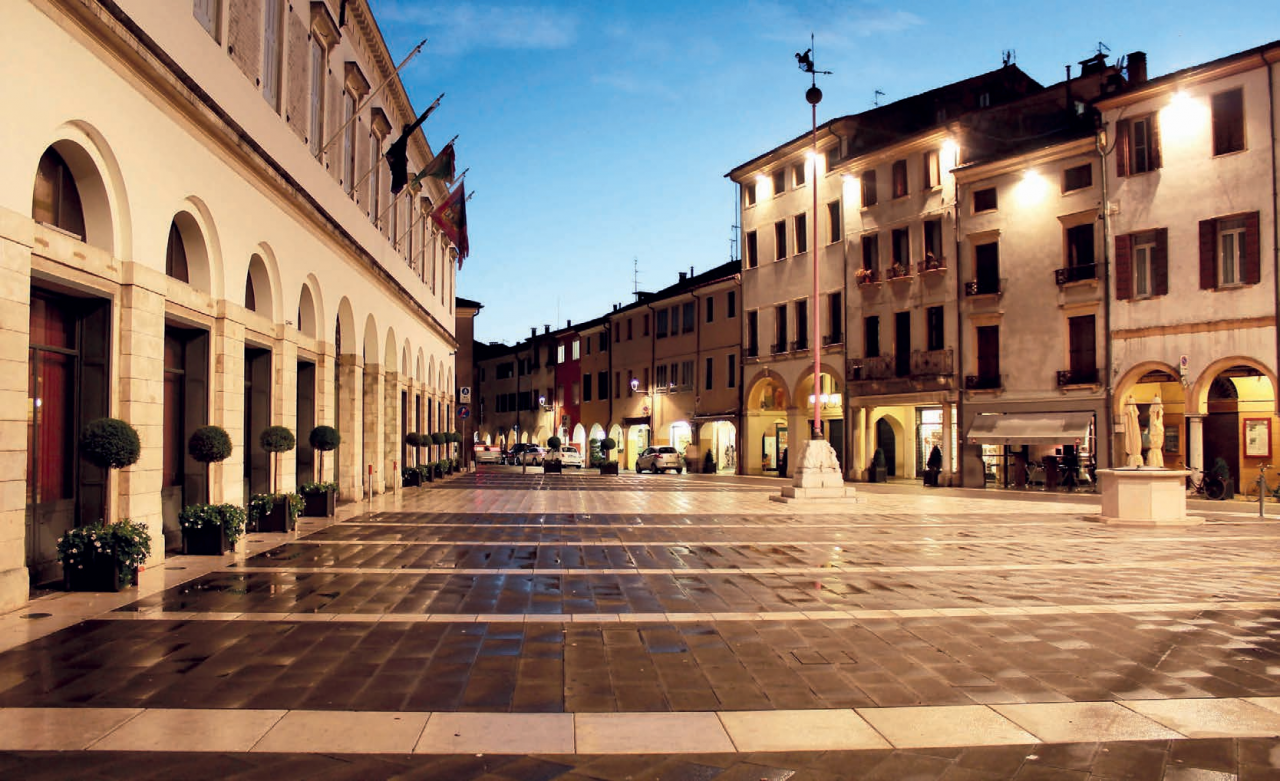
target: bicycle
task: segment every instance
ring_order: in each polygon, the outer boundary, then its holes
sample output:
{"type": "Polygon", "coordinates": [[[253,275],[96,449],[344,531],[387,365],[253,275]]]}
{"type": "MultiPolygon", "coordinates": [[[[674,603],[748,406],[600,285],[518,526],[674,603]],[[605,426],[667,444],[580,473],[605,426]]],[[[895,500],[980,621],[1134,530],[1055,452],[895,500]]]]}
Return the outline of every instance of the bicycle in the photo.
{"type": "Polygon", "coordinates": [[[1213,474],[1204,472],[1193,467],[1187,478],[1187,489],[1189,493],[1196,495],[1202,495],[1209,499],[1220,500],[1224,498],[1226,491],[1225,481],[1213,474]]]}
{"type": "Polygon", "coordinates": [[[1247,498],[1254,499],[1258,498],[1260,486],[1265,486],[1265,489],[1273,500],[1280,501],[1280,481],[1274,488],[1265,482],[1265,471],[1272,467],[1268,464],[1262,464],[1259,469],[1259,477],[1245,486],[1243,493],[1247,498]]]}

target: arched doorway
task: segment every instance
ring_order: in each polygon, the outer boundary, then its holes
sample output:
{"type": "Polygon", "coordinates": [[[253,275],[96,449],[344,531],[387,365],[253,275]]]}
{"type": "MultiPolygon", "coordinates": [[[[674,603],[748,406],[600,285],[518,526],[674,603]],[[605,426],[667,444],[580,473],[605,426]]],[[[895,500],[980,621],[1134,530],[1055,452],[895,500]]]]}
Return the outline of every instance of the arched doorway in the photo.
{"type": "Polygon", "coordinates": [[[725,420],[706,422],[701,427],[699,433],[699,441],[704,453],[710,452],[716,467],[716,473],[723,474],[730,474],[735,473],[737,466],[737,428],[732,422],[725,420]]]}
{"type": "Polygon", "coordinates": [[[634,470],[639,453],[649,446],[652,441],[651,431],[647,424],[639,424],[628,427],[626,434],[625,464],[623,468],[629,470],[634,470]]]}
{"type": "Polygon", "coordinates": [[[897,450],[896,435],[889,418],[882,417],[877,420],[875,425],[876,439],[875,448],[883,450],[887,469],[887,476],[892,477],[896,475],[897,450]]]}
{"type": "Polygon", "coordinates": [[[1260,466],[1271,463],[1278,444],[1275,385],[1271,373],[1255,361],[1244,358],[1228,358],[1215,362],[1204,371],[1196,384],[1193,396],[1204,418],[1193,421],[1188,437],[1194,467],[1197,441],[1194,423],[1202,423],[1200,441],[1202,456],[1199,466],[1207,472],[1224,462],[1237,492],[1256,481],[1260,466]]]}
{"type": "Polygon", "coordinates": [[[787,389],[779,376],[769,372],[757,377],[747,394],[746,411],[746,435],[744,439],[745,453],[737,457],[744,464],[743,473],[759,475],[778,472],[782,454],[788,450],[788,413],[790,402],[787,389]]]}

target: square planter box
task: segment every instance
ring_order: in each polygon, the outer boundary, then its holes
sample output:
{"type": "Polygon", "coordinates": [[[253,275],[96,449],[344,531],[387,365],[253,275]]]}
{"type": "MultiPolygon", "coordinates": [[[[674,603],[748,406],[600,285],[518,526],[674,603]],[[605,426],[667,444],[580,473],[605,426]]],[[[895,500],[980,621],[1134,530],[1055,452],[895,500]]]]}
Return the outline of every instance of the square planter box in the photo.
{"type": "MultiPolygon", "coordinates": [[[[63,565],[65,590],[77,592],[118,592],[127,587],[123,581],[122,572],[115,557],[95,556],[84,563],[83,567],[63,565]]],[[[132,583],[137,584],[137,569],[132,571],[132,583]]]]}
{"type": "Polygon", "coordinates": [[[220,524],[216,526],[208,526],[196,529],[182,528],[182,547],[184,555],[221,555],[231,548],[227,541],[224,527],[220,524]]]}
{"type": "Polygon", "coordinates": [[[275,500],[271,510],[263,516],[258,518],[256,532],[273,532],[282,533],[294,531],[295,521],[289,518],[287,499],[280,498],[275,500]]]}
{"type": "Polygon", "coordinates": [[[619,466],[618,462],[604,463],[600,468],[600,475],[619,475],[619,466]]]}
{"type": "Polygon", "coordinates": [[[422,481],[421,474],[415,470],[403,473],[402,487],[419,487],[422,481]]]}
{"type": "Polygon", "coordinates": [[[304,502],[302,515],[308,517],[333,517],[336,512],[336,493],[333,489],[318,493],[303,493],[304,502]]]}
{"type": "Polygon", "coordinates": [[[561,462],[552,460],[553,461],[544,461],[543,464],[544,473],[550,474],[551,473],[562,473],[563,469],[563,466],[561,462]]]}

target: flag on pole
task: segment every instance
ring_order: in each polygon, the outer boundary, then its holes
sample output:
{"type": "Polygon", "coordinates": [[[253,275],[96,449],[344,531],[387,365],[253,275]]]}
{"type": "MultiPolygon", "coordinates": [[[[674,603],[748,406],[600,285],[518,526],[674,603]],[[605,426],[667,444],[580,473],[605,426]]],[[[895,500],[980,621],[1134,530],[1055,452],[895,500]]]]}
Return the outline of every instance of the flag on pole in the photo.
{"type": "Polygon", "coordinates": [[[461,270],[463,260],[469,255],[469,245],[467,233],[465,186],[461,184],[431,212],[431,217],[434,222],[457,249],[458,266],[461,270]]]}
{"type": "Polygon", "coordinates": [[[391,192],[396,195],[402,190],[408,181],[408,171],[407,146],[409,138],[422,124],[438,106],[443,96],[441,95],[410,125],[405,125],[401,135],[388,149],[385,156],[391,172],[391,192]]]}
{"type": "Polygon", "coordinates": [[[450,182],[455,179],[455,154],[453,145],[451,141],[409,182],[410,187],[415,186],[425,178],[430,177],[450,182]]]}

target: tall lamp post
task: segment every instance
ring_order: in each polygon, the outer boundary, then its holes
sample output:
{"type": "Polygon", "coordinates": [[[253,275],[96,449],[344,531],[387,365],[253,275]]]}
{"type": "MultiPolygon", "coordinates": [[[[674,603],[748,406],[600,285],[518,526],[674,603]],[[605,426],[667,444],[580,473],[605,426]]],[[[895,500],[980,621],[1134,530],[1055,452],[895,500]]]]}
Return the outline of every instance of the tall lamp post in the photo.
{"type": "MultiPolygon", "coordinates": [[[[811,105],[812,139],[810,158],[812,165],[812,175],[813,215],[812,219],[813,233],[810,249],[812,257],[813,285],[810,311],[812,324],[813,380],[815,397],[819,392],[821,369],[820,333],[819,242],[818,219],[818,165],[816,109],[823,96],[822,91],[816,85],[816,74],[830,75],[829,71],[818,71],[812,58],[814,39],[811,33],[811,48],[804,53],[796,55],[801,70],[811,76],[811,86],[805,93],[806,100],[811,105]]],[[[820,407],[814,402],[811,440],[822,438],[820,407]]]]}

